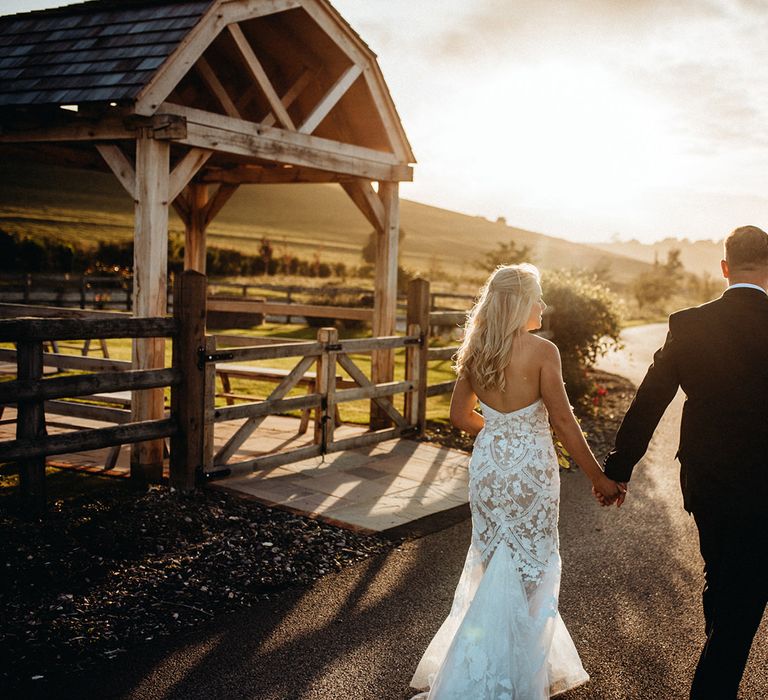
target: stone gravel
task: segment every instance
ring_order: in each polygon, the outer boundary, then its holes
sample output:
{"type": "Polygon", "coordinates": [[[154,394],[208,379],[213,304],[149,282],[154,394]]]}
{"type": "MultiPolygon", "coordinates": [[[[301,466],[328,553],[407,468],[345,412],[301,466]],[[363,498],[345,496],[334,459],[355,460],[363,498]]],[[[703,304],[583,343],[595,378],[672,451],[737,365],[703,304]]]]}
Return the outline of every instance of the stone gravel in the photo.
{"type": "Polygon", "coordinates": [[[221,614],[258,606],[290,586],[309,586],[321,576],[394,546],[387,538],[357,534],[211,490],[185,495],[159,485],[140,495],[118,485],[95,496],[55,502],[45,520],[30,523],[16,517],[6,504],[0,505],[0,656],[0,685],[63,671],[78,672],[101,659],[116,659],[138,645],[197,626],[221,614]]]}

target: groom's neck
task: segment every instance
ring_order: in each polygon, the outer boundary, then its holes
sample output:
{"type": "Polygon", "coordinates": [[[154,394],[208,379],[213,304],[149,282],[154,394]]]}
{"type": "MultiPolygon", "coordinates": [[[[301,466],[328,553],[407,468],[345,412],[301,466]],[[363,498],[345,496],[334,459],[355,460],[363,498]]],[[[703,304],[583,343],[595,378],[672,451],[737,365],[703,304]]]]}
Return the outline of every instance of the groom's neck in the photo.
{"type": "Polygon", "coordinates": [[[751,284],[756,285],[765,290],[768,289],[768,277],[758,274],[740,273],[742,274],[731,274],[728,278],[728,285],[731,286],[735,284],[751,284]]]}

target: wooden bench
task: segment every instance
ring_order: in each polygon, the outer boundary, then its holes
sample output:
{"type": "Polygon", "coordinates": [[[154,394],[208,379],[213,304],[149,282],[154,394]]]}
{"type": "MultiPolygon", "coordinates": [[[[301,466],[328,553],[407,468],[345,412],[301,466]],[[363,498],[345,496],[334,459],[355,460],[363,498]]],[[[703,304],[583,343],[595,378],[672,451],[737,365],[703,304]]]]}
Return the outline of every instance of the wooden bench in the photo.
{"type": "MultiPolygon", "coordinates": [[[[53,353],[60,353],[60,348],[65,348],[79,350],[80,354],[87,357],[91,351],[91,339],[85,339],[81,345],[63,343],[60,341],[49,341],[44,343],[44,349],[48,350],[49,346],[53,353]]],[[[99,348],[104,358],[109,358],[109,352],[105,339],[98,339],[95,341],[99,344],[99,348]]]]}
{"type": "MultiPolygon", "coordinates": [[[[247,365],[229,364],[225,363],[216,366],[216,375],[221,379],[223,391],[215,395],[225,398],[228,405],[233,405],[236,399],[242,400],[259,401],[264,399],[264,397],[233,393],[231,387],[230,379],[234,377],[247,379],[255,381],[282,381],[287,377],[291,370],[287,369],[259,367],[247,365]]],[[[317,376],[315,371],[306,371],[296,383],[296,386],[306,386],[308,394],[314,393],[316,389],[317,376]]],[[[302,410],[299,433],[304,434],[308,428],[311,409],[307,408],[302,410]]],[[[358,386],[353,382],[344,379],[341,375],[336,375],[336,387],[358,386]]],[[[335,411],[335,419],[337,424],[341,421],[337,405],[335,411]]]]}

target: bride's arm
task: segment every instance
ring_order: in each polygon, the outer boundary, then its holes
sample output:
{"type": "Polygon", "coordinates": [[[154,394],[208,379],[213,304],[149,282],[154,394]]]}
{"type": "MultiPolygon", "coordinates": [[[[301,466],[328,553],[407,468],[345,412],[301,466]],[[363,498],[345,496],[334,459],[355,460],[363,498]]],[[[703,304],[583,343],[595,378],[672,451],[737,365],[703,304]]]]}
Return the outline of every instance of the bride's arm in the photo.
{"type": "Polygon", "coordinates": [[[564,385],[559,351],[554,344],[544,340],[542,348],[543,361],[540,382],[542,397],[549,413],[550,421],[560,441],[591,482],[595,490],[611,503],[621,496],[622,490],[617,483],[605,476],[600,466],[585,439],[582,431],[573,413],[564,385]]]}
{"type": "Polygon", "coordinates": [[[450,418],[451,422],[455,427],[472,435],[477,435],[484,426],[484,419],[475,409],[477,402],[477,397],[472,388],[470,383],[466,378],[462,377],[457,380],[451,399],[450,410],[450,418]]]}

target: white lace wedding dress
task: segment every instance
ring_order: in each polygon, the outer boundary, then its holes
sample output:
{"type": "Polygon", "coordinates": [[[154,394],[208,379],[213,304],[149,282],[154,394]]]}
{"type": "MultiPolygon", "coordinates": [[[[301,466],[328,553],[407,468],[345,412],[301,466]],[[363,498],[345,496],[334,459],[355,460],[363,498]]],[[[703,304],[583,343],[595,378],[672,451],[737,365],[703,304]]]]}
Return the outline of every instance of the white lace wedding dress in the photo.
{"type": "Polygon", "coordinates": [[[469,467],[469,493],[472,516],[472,540],[450,613],[425,652],[411,682],[412,688],[429,689],[412,700],[541,700],[584,683],[589,679],[558,610],[561,563],[558,538],[559,470],[545,407],[541,399],[529,406],[506,414],[481,403],[485,426],[477,436],[469,467]]]}

